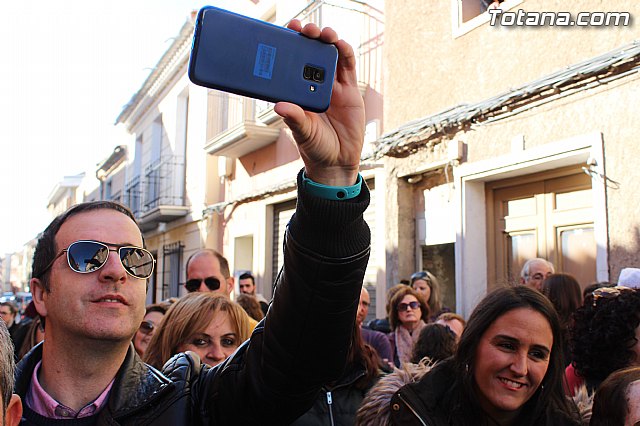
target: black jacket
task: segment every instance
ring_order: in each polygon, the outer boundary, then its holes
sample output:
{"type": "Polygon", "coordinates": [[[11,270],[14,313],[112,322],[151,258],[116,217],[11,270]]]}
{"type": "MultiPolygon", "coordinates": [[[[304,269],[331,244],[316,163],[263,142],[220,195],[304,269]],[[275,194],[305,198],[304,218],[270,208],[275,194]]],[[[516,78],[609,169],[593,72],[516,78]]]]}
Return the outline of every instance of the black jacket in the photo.
{"type": "MultiPolygon", "coordinates": [[[[298,205],[286,231],[284,265],[278,276],[273,301],[267,316],[255,329],[250,340],[246,342],[225,362],[213,368],[197,366],[189,356],[182,354],[172,357],[161,373],[141,361],[131,346],[117,375],[106,406],[98,415],[98,425],[287,425],[310,408],[323,384],[337,380],[344,368],[369,252],[370,232],[362,216],[369,202],[369,193],[364,184],[361,194],[355,199],[343,201],[329,201],[305,194],[299,175],[298,205]]],[[[16,372],[16,391],[24,400],[34,368],[42,353],[40,345],[21,361],[16,372]]]]}
{"type": "MultiPolygon", "coordinates": [[[[436,364],[431,371],[424,375],[419,381],[405,385],[396,392],[391,399],[391,424],[396,425],[447,426],[478,426],[484,424],[481,419],[475,419],[472,423],[462,420],[459,410],[469,407],[456,407],[452,400],[452,387],[455,373],[451,359],[436,364]]],[[[566,414],[562,413],[551,407],[546,407],[546,415],[531,424],[542,426],[577,426],[579,422],[577,409],[574,413],[566,414]],[[573,420],[568,416],[574,416],[573,420]]]]}
{"type": "Polygon", "coordinates": [[[340,426],[355,425],[356,413],[368,390],[377,382],[378,378],[370,380],[366,383],[363,383],[367,372],[364,366],[359,364],[352,367],[334,384],[323,386],[314,404],[309,411],[292,423],[292,426],[340,426]]]}

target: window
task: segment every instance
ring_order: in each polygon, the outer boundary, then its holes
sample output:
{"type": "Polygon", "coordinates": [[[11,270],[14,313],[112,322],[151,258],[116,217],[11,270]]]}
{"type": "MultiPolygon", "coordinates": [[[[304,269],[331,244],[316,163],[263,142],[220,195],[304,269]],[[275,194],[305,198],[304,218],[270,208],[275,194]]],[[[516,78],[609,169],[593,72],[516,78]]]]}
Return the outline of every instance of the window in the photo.
{"type": "Polygon", "coordinates": [[[182,275],[181,265],[184,246],[179,240],[178,242],[173,243],[163,246],[163,272],[162,295],[162,300],[172,297],[180,297],[180,279],[182,275]]]}
{"type": "MultiPolygon", "coordinates": [[[[484,24],[489,22],[490,16],[486,11],[494,2],[494,0],[451,0],[452,4],[452,20],[453,36],[458,37],[484,24]]],[[[500,9],[507,10],[512,8],[522,3],[522,0],[497,0],[500,5],[500,9]]]]}

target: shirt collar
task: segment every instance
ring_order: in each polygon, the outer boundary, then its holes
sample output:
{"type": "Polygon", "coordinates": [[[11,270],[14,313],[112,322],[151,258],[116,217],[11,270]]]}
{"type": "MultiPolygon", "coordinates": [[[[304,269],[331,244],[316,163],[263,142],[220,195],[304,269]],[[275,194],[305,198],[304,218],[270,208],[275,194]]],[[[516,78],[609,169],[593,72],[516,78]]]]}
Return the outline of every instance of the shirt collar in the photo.
{"type": "Polygon", "coordinates": [[[98,412],[106,405],[109,393],[113,385],[115,377],[109,384],[101,394],[92,402],[87,405],[77,412],[70,408],[58,402],[45,391],[39,383],[38,376],[42,361],[39,361],[33,371],[31,379],[31,385],[27,393],[25,401],[26,405],[38,414],[48,418],[59,419],[80,418],[92,416],[98,412]]]}

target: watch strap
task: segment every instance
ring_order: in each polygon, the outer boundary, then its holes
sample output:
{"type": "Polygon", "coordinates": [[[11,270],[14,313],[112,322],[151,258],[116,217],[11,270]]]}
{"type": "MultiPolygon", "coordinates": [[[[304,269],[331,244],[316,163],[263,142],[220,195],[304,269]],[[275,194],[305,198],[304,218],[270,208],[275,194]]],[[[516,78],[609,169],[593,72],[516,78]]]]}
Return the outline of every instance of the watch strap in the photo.
{"type": "Polygon", "coordinates": [[[332,200],[345,200],[355,198],[360,194],[362,185],[362,176],[358,174],[357,182],[351,186],[329,186],[315,182],[308,178],[303,171],[302,177],[305,190],[310,194],[320,198],[332,200]]]}

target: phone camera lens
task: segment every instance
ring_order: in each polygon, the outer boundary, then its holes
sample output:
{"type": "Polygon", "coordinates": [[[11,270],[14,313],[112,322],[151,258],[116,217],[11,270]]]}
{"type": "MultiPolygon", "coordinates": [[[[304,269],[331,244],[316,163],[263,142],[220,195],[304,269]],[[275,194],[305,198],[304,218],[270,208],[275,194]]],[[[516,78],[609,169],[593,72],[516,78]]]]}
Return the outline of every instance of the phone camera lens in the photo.
{"type": "Polygon", "coordinates": [[[323,71],[319,69],[316,69],[314,70],[313,79],[318,82],[322,82],[323,80],[323,71]]]}
{"type": "Polygon", "coordinates": [[[312,67],[309,66],[305,66],[304,68],[303,75],[304,79],[309,80],[311,80],[313,75],[313,71],[312,67]]]}

